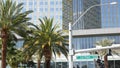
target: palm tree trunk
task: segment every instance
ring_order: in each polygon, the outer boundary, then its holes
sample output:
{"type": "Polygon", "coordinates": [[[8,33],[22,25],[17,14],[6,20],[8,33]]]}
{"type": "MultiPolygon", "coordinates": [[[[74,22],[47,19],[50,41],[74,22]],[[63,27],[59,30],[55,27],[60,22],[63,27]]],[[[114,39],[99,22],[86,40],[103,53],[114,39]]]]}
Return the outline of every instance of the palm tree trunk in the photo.
{"type": "Polygon", "coordinates": [[[2,29],[1,32],[2,44],[2,68],[6,68],[6,56],[7,44],[7,34],[8,36],[7,31],[6,29],[2,29]]]}
{"type": "Polygon", "coordinates": [[[38,64],[38,68],[40,68],[40,59],[38,59],[38,63],[36,64],[38,64]]]}
{"type": "Polygon", "coordinates": [[[43,53],[44,51],[45,61],[45,68],[50,68],[50,62],[52,54],[48,45],[47,44],[44,48],[44,49],[43,53]]]}
{"type": "Polygon", "coordinates": [[[108,59],[106,54],[104,57],[104,62],[105,68],[108,68],[108,59]]]}
{"type": "Polygon", "coordinates": [[[50,68],[50,60],[45,60],[45,66],[46,68],[50,68]]]}

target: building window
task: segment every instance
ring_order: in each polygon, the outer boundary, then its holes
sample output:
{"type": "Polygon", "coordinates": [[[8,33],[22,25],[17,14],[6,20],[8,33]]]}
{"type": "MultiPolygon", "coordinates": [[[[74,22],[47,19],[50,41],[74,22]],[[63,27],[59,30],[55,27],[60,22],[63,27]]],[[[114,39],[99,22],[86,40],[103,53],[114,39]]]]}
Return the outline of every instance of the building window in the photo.
{"type": "Polygon", "coordinates": [[[54,5],[54,1],[52,1],[51,0],[50,5],[54,5]]]}
{"type": "Polygon", "coordinates": [[[34,11],[37,11],[37,9],[38,8],[34,7],[34,11]]]}
{"type": "Polygon", "coordinates": [[[60,1],[59,4],[62,5],[62,1],[60,1]]]}
{"type": "Polygon", "coordinates": [[[60,8],[60,11],[62,11],[62,8],[60,8]]]}
{"type": "Polygon", "coordinates": [[[34,2],[34,5],[38,4],[36,3],[38,2],[34,2]]]}
{"type": "Polygon", "coordinates": [[[54,8],[50,8],[50,11],[54,11],[54,8]]]}
{"type": "Polygon", "coordinates": [[[33,5],[33,2],[29,2],[29,5],[33,5]]]}
{"type": "Polygon", "coordinates": [[[59,8],[56,8],[56,11],[59,11],[59,8]]]}
{"type": "Polygon", "coordinates": [[[38,9],[42,12],[43,10],[43,8],[38,9]]]}
{"type": "Polygon", "coordinates": [[[45,2],[45,5],[48,5],[48,2],[45,2]]]}
{"type": "Polygon", "coordinates": [[[62,19],[62,15],[61,14],[60,19],[62,19]]]}
{"type": "Polygon", "coordinates": [[[58,1],[56,1],[56,6],[58,3],[58,1]]]}
{"type": "Polygon", "coordinates": [[[48,8],[45,8],[45,11],[48,11],[48,8]]]}
{"type": "Polygon", "coordinates": [[[40,5],[43,5],[43,2],[40,2],[40,5]]]}

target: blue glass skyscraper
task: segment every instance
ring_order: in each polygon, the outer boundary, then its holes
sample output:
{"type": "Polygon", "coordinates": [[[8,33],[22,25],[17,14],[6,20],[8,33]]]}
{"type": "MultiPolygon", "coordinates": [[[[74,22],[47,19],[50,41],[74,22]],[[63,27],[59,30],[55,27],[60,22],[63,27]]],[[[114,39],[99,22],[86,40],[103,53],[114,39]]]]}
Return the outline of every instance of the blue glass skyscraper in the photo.
{"type": "MultiPolygon", "coordinates": [[[[95,48],[96,46],[96,42],[99,41],[100,41],[106,38],[110,40],[114,40],[113,44],[117,44],[120,45],[120,14],[120,0],[64,0],[63,3],[63,29],[67,29],[68,31],[68,23],[71,22],[73,24],[81,15],[83,13],[90,7],[94,5],[101,5],[101,6],[92,8],[80,19],[79,20],[73,27],[72,34],[72,41],[73,49],[76,50],[87,49],[91,48],[95,48]],[[114,5],[108,4],[112,2],[116,2],[119,4],[114,5]],[[102,5],[100,4],[105,4],[107,5],[102,5]]],[[[87,68],[87,67],[91,68],[95,68],[94,61],[95,60],[92,60],[86,59],[82,61],[82,58],[81,60],[77,59],[78,60],[74,60],[74,66],[79,65],[80,68],[84,67],[85,66],[87,68]]],[[[86,53],[84,54],[83,55],[84,57],[89,54],[90,55],[91,55],[90,53],[86,53]]],[[[118,60],[119,56],[118,58],[111,58],[113,59],[112,62],[114,59],[118,60]]],[[[80,56],[83,54],[81,53],[77,55],[80,56]]],[[[114,65],[115,68],[118,66],[116,64],[116,66],[114,65]]],[[[76,54],[75,53],[74,57],[76,57],[76,54]]],[[[112,64],[111,67],[113,66],[112,64]]]]}
{"type": "Polygon", "coordinates": [[[94,7],[89,10],[73,27],[73,40],[74,48],[78,50],[78,49],[82,49],[91,48],[95,47],[95,43],[100,40],[104,39],[105,38],[112,39],[116,40],[113,42],[116,44],[120,44],[120,34],[119,36],[120,32],[119,30],[120,28],[120,18],[119,20],[120,16],[120,3],[119,5],[120,1],[118,0],[64,0],[62,5],[66,7],[63,7],[63,29],[68,29],[68,23],[70,22],[74,23],[80,16],[85,10],[94,5],[102,4],[106,4],[107,2],[107,5],[102,5],[98,7],[94,7]],[[114,5],[108,4],[112,2],[116,2],[119,4],[114,5]]]}
{"type": "MultiPolygon", "coordinates": [[[[64,0],[63,3],[63,29],[67,29],[68,31],[68,23],[71,22],[72,24],[79,18],[81,14],[85,12],[85,10],[94,5],[102,3],[99,1],[101,0],[64,0]]],[[[100,6],[96,6],[98,7],[95,7],[90,10],[83,16],[82,17],[77,23],[78,23],[80,24],[75,24],[73,27],[73,29],[85,29],[100,28],[101,26],[101,10],[100,6]]]]}

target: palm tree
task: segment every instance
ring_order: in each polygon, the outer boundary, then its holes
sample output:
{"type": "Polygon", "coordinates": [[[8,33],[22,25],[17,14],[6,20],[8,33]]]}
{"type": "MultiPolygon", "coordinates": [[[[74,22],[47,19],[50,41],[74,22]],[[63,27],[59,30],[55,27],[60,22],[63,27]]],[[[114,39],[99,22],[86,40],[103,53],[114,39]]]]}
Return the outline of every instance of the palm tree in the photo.
{"type": "MultiPolygon", "coordinates": [[[[29,49],[31,50],[33,54],[37,54],[38,58],[38,63],[41,63],[40,62],[40,61],[44,56],[45,60],[45,64],[46,68],[50,68],[50,62],[53,55],[57,56],[56,55],[60,56],[61,54],[65,55],[65,56],[67,59],[68,49],[66,48],[68,44],[68,41],[61,35],[63,34],[62,31],[61,32],[58,28],[58,25],[53,25],[53,19],[50,19],[46,17],[42,18],[44,19],[40,19],[38,20],[42,23],[41,24],[37,26],[36,30],[34,30],[33,35],[31,35],[33,40],[30,41],[30,39],[26,41],[25,40],[25,45],[24,47],[28,49],[25,49],[27,53],[29,51],[30,53],[29,49]],[[31,48],[35,48],[36,49],[31,49],[31,48]]],[[[39,65],[41,64],[39,64],[37,64],[39,65]]]]}
{"type": "MultiPolygon", "coordinates": [[[[25,40],[23,50],[23,57],[25,58],[25,62],[29,62],[27,61],[34,59],[32,57],[33,55],[37,56],[38,62],[38,68],[40,68],[40,53],[41,55],[40,51],[39,46],[35,46],[39,44],[36,44],[36,42],[41,39],[37,39],[36,36],[36,29],[34,28],[27,28],[28,32],[27,30],[28,35],[26,36],[25,37],[24,42],[25,40]]],[[[32,26],[37,28],[37,26],[33,24],[31,24],[32,26]]]]}
{"type": "Polygon", "coordinates": [[[0,27],[1,31],[0,29],[1,34],[2,44],[2,68],[6,68],[6,55],[7,43],[6,43],[8,40],[9,34],[14,33],[18,34],[18,30],[19,32],[22,31],[21,28],[22,26],[20,25],[22,24],[23,24],[31,19],[26,16],[32,12],[33,11],[29,11],[21,12],[21,11],[23,7],[22,8],[23,3],[17,4],[15,3],[17,2],[12,2],[12,0],[0,0],[0,27]],[[19,26],[20,26],[21,26],[20,28],[19,26]]]}
{"type": "MultiPolygon", "coordinates": [[[[111,46],[114,41],[115,40],[111,40],[106,38],[102,40],[96,42],[96,45],[104,47],[107,46],[111,46]]],[[[107,59],[108,54],[108,50],[102,50],[101,52],[99,51],[100,56],[101,55],[104,55],[104,62],[105,68],[109,68],[108,65],[108,57],[107,59]]],[[[109,48],[109,50],[110,50],[110,49],[109,48]]]]}
{"type": "MultiPolygon", "coordinates": [[[[18,64],[22,62],[23,61],[25,60],[22,58],[22,53],[21,55],[22,51],[17,49],[16,46],[16,42],[18,42],[14,39],[15,38],[11,36],[13,35],[9,34],[9,38],[6,40],[8,40],[7,43],[8,46],[7,47],[6,59],[7,65],[10,65],[10,67],[15,68],[17,68],[18,64]]],[[[0,44],[1,46],[2,45],[1,40],[0,39],[0,44]]],[[[2,47],[0,46],[0,50],[2,47]]],[[[0,54],[1,56],[1,52],[0,54]]],[[[1,58],[0,57],[0,59],[1,59],[1,58]]]]}

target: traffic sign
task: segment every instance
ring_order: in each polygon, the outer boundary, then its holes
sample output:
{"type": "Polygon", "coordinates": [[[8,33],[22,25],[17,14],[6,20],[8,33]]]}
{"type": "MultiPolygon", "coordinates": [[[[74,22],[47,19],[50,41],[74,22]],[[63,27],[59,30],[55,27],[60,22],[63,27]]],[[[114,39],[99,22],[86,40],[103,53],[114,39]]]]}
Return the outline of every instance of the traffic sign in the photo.
{"type": "Polygon", "coordinates": [[[97,59],[98,57],[98,55],[77,55],[76,58],[78,60],[84,60],[89,59],[87,60],[92,59],[97,59]]]}

